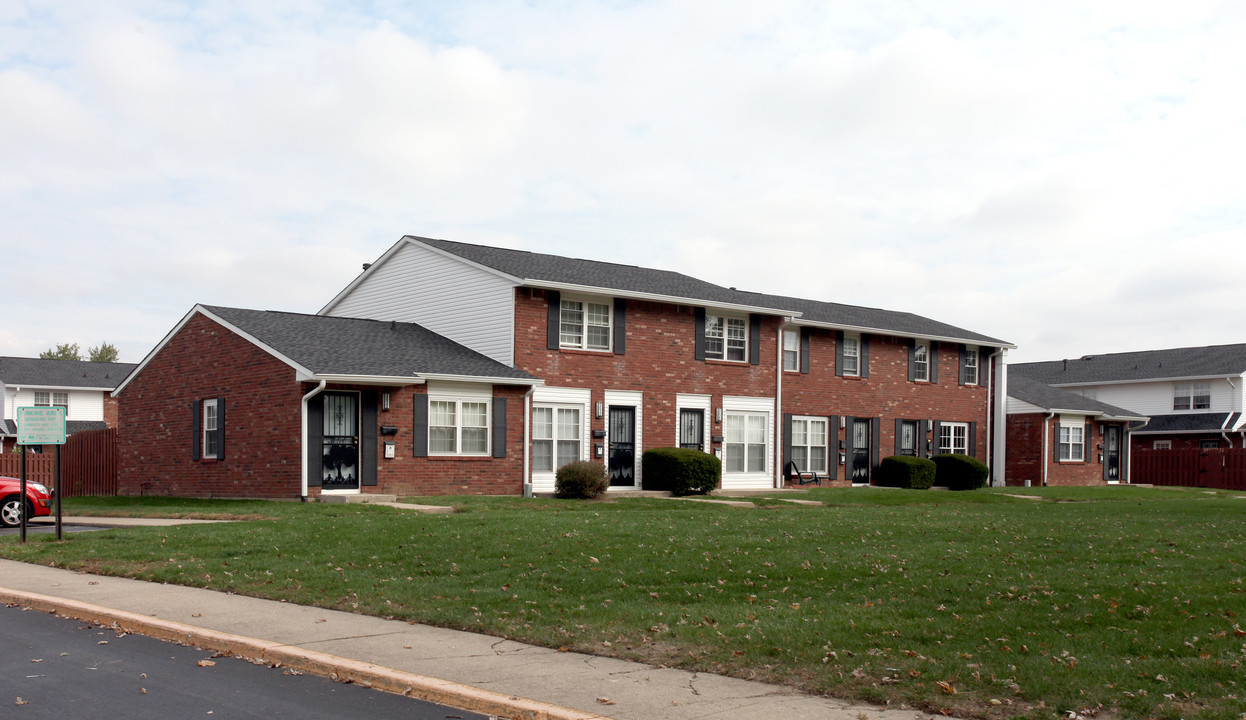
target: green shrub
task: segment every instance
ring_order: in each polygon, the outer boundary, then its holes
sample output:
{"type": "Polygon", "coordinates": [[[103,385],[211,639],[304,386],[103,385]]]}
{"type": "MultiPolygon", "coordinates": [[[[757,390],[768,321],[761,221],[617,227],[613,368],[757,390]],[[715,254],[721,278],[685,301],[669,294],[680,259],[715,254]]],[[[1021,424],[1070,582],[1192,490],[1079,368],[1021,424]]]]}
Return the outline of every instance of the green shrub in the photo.
{"type": "Polygon", "coordinates": [[[562,466],[556,471],[555,496],[559,498],[589,499],[594,498],[604,493],[609,486],[609,477],[605,465],[599,462],[587,461],[575,461],[562,466]]]}
{"type": "Polygon", "coordinates": [[[930,459],[911,456],[891,456],[883,459],[880,464],[879,471],[879,484],[884,486],[914,489],[928,489],[934,484],[936,473],[936,463],[930,459]]]}
{"type": "Polygon", "coordinates": [[[687,495],[695,493],[708,493],[717,487],[721,473],[721,460],[713,455],[695,449],[679,448],[654,448],[644,452],[642,459],[643,489],[648,490],[660,490],[669,491],[676,495],[687,495]]]}
{"type": "Polygon", "coordinates": [[[966,455],[956,454],[939,454],[932,458],[936,466],[935,484],[948,487],[949,490],[973,490],[985,487],[989,470],[985,464],[975,458],[966,455]]]}

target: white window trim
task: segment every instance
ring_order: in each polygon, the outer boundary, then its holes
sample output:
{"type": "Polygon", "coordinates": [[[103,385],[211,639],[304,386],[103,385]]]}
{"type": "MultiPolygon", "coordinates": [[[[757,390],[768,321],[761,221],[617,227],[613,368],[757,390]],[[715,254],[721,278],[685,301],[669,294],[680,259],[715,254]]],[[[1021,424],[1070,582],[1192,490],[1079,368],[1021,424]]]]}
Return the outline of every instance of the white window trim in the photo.
{"type": "Polygon", "coordinates": [[[940,422],[940,437],[936,439],[939,454],[958,454],[969,455],[969,424],[964,422],[940,422]],[[958,451],[957,435],[956,430],[964,431],[959,439],[963,441],[958,451]],[[943,437],[946,432],[950,442],[948,446],[944,446],[943,437]]]}
{"type": "Polygon", "coordinates": [[[711,395],[677,394],[676,399],[674,438],[673,447],[680,447],[680,434],[679,419],[683,410],[702,410],[702,450],[709,453],[711,446],[711,395]]]}
{"type": "Polygon", "coordinates": [[[749,339],[750,331],[748,318],[744,317],[728,315],[707,315],[705,327],[705,355],[706,359],[728,362],[749,363],[749,339]],[[739,323],[742,328],[742,336],[738,345],[732,346],[728,326],[728,322],[739,323]],[[709,346],[711,339],[722,339],[722,350],[714,355],[709,346]],[[738,359],[728,357],[733,347],[738,347],[743,355],[738,359]],[[711,320],[716,320],[720,335],[711,336],[711,320]]]}
{"type": "Polygon", "coordinates": [[[1086,426],[1084,419],[1066,419],[1062,417],[1057,425],[1056,438],[1058,462],[1085,462],[1086,426]],[[1078,436],[1078,441],[1074,442],[1073,437],[1075,430],[1078,436]],[[1068,440],[1063,439],[1067,430],[1068,440]],[[1063,450],[1067,446],[1067,453],[1063,450]]]}
{"type": "Polygon", "coordinates": [[[215,447],[219,418],[217,411],[218,402],[216,398],[202,400],[201,443],[201,459],[217,459],[219,455],[219,447],[215,447]],[[213,422],[208,424],[209,416],[213,422]]]}
{"type": "Polygon", "coordinates": [[[592,352],[610,353],[613,349],[614,321],[613,298],[588,296],[564,296],[560,298],[559,317],[559,347],[563,349],[582,350],[592,352]],[[564,321],[563,317],[564,309],[562,305],[569,302],[580,303],[580,316],[579,328],[580,340],[579,344],[566,342],[563,336],[562,328],[564,321]],[[606,325],[590,324],[588,308],[589,304],[602,305],[606,306],[606,325]],[[588,340],[590,327],[606,327],[606,342],[604,347],[591,347],[588,340]]]}
{"type": "Polygon", "coordinates": [[[792,420],[792,430],[791,447],[794,460],[796,448],[801,448],[805,451],[806,463],[797,463],[800,471],[827,473],[830,454],[829,440],[831,431],[831,427],[827,417],[793,415],[792,420]],[[811,437],[810,426],[819,421],[823,426],[823,444],[813,444],[808,441],[811,437]],[[819,465],[814,465],[807,460],[812,454],[812,448],[823,448],[823,462],[819,465]],[[804,431],[806,442],[797,444],[796,440],[797,434],[796,423],[804,423],[806,427],[804,431]]]}
{"type": "Polygon", "coordinates": [[[467,396],[451,396],[429,395],[428,447],[430,456],[445,457],[463,456],[468,457],[489,457],[492,449],[492,403],[491,398],[487,398],[467,396]],[[433,451],[433,431],[435,427],[452,427],[433,424],[432,404],[437,402],[454,403],[455,433],[455,451],[433,451]],[[463,431],[465,427],[470,428],[480,426],[464,426],[462,407],[464,403],[485,404],[485,450],[466,452],[462,450],[463,446],[463,431]]]}
{"type": "Polygon", "coordinates": [[[927,341],[915,341],[913,356],[914,370],[914,381],[919,382],[930,382],[930,343],[927,341]],[[918,356],[919,351],[924,351],[923,356],[919,361],[918,356]]]}
{"type": "Polygon", "coordinates": [[[1159,450],[1172,450],[1172,440],[1154,440],[1153,442],[1152,449],[1159,450]]]}
{"type": "Polygon", "coordinates": [[[843,347],[840,354],[844,361],[844,366],[842,369],[842,376],[859,377],[861,374],[861,338],[859,333],[849,333],[845,332],[843,336],[843,347]],[[849,368],[849,357],[853,360],[853,366],[849,368]],[[850,341],[852,341],[852,350],[851,354],[849,353],[850,341]]]}
{"type": "Polygon", "coordinates": [[[572,462],[586,459],[586,451],[589,444],[585,434],[589,425],[588,406],[577,403],[556,403],[542,402],[533,404],[533,411],[540,409],[548,409],[552,411],[552,436],[548,438],[537,438],[535,422],[533,424],[530,441],[534,445],[538,442],[551,442],[551,462],[554,466],[552,470],[539,470],[535,468],[535,451],[532,460],[534,466],[532,472],[535,485],[537,477],[544,479],[549,491],[554,490],[554,482],[558,466],[558,442],[572,440],[573,438],[559,436],[558,410],[579,410],[579,431],[577,439],[579,446],[578,455],[572,462]]]}
{"type": "Polygon", "coordinates": [[[964,385],[979,385],[980,372],[979,363],[980,353],[978,348],[966,347],[965,352],[964,385]],[[972,371],[972,376],[969,375],[972,371]]]}
{"type": "Polygon", "coordinates": [[[785,328],[783,331],[783,370],[786,372],[800,372],[801,368],[801,334],[799,328],[785,328]],[[793,361],[790,368],[788,361],[790,357],[793,361]]]}

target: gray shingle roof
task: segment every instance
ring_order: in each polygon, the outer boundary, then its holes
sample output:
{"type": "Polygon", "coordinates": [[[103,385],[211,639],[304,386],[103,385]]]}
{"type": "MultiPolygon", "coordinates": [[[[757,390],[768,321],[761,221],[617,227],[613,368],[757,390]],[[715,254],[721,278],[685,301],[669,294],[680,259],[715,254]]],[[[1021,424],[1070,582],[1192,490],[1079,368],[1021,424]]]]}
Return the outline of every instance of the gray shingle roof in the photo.
{"type": "Polygon", "coordinates": [[[1239,375],[1246,371],[1246,344],[1225,345],[1094,355],[1088,355],[1075,359],[1013,364],[1008,365],[1013,375],[1022,375],[1051,384],[1089,384],[1111,382],[1239,375]]]}
{"type": "Polygon", "coordinates": [[[210,306],[200,307],[245,332],[296,363],[318,374],[406,378],[429,374],[461,375],[485,378],[534,379],[528,374],[495,361],[417,324],[210,306]]]}
{"type": "Polygon", "coordinates": [[[114,389],[137,365],[129,363],[99,363],[84,361],[13,357],[0,357],[0,384],[11,386],[21,385],[72,388],[101,388],[114,389]]]}
{"type": "Polygon", "coordinates": [[[1200,413],[1159,415],[1152,417],[1147,425],[1138,431],[1144,433],[1220,432],[1222,427],[1232,429],[1240,417],[1239,413],[1220,413],[1200,413]],[[1230,420],[1225,424],[1226,414],[1230,420]]]}
{"type": "Polygon", "coordinates": [[[1008,396],[1031,404],[1047,410],[1083,411],[1089,413],[1101,413],[1112,418],[1135,419],[1142,417],[1139,413],[1097,401],[1069,391],[1063,390],[1029,378],[1010,375],[1008,381],[1008,396]]]}
{"type": "Polygon", "coordinates": [[[835,325],[875,329],[905,336],[940,337],[1000,346],[1010,343],[909,313],[899,312],[736,290],[697,279],[677,272],[523,251],[408,236],[412,240],[521,279],[674,297],[696,301],[800,312],[807,319],[835,325]]]}

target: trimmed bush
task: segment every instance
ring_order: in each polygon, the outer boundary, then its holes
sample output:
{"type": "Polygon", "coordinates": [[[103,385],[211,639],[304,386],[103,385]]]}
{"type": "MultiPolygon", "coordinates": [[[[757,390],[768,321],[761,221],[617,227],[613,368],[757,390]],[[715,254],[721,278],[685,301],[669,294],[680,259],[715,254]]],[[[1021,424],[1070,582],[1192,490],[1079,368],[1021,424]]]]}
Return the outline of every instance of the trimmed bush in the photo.
{"type": "Polygon", "coordinates": [[[934,483],[936,475],[936,463],[930,459],[911,456],[891,456],[882,459],[879,469],[879,484],[884,486],[914,489],[929,489],[934,483]]]}
{"type": "Polygon", "coordinates": [[[599,462],[585,461],[575,461],[562,466],[556,471],[555,496],[559,498],[574,499],[592,499],[605,492],[609,485],[609,476],[605,465],[599,462]]]}
{"type": "Polygon", "coordinates": [[[989,470],[985,464],[975,458],[966,455],[956,454],[939,454],[932,458],[936,466],[935,484],[947,487],[951,490],[973,490],[985,487],[989,470]]]}
{"type": "Polygon", "coordinates": [[[698,450],[685,448],[654,448],[644,452],[642,457],[643,489],[669,491],[676,495],[702,494],[710,492],[717,487],[721,473],[721,460],[713,455],[698,450]]]}

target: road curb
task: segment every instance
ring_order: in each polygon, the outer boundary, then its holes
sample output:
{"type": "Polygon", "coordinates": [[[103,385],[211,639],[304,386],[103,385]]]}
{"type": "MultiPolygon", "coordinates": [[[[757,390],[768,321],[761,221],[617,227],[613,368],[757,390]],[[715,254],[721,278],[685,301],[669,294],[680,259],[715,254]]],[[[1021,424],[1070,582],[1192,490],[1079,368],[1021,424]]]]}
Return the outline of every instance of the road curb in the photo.
{"type": "Polygon", "coordinates": [[[0,587],[0,602],[71,617],[76,619],[115,627],[123,631],[204,648],[230,655],[258,659],[275,666],[290,668],[342,682],[353,683],[444,705],[514,720],[611,720],[606,716],[482,689],[463,684],[284,644],[226,633],[73,600],[0,587]]]}

